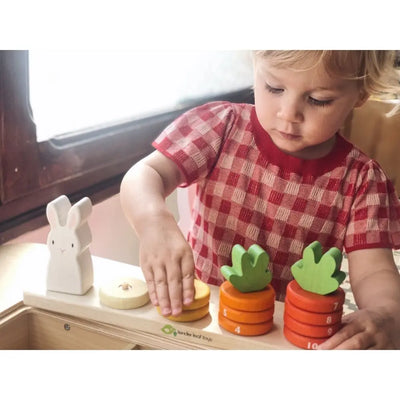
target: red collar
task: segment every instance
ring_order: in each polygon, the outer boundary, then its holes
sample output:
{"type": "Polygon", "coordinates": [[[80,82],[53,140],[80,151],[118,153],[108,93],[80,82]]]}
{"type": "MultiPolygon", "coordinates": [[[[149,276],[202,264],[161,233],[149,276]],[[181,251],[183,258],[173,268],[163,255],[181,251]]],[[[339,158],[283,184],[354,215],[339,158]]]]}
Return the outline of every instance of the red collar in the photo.
{"type": "Polygon", "coordinates": [[[275,165],[288,172],[293,172],[303,176],[320,176],[327,172],[332,170],[340,165],[344,164],[345,159],[353,147],[353,145],[345,139],[338,132],[336,135],[336,141],[334,146],[330,153],[321,158],[308,160],[298,158],[287,154],[283,152],[274,144],[269,135],[260,124],[255,111],[254,106],[251,113],[251,119],[255,141],[258,148],[267,161],[275,165]]]}

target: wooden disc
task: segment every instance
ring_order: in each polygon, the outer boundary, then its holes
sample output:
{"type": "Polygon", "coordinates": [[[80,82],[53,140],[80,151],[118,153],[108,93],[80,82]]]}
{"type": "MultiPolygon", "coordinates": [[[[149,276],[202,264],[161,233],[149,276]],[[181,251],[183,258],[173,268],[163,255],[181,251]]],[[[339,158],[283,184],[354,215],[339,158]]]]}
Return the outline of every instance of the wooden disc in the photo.
{"type": "Polygon", "coordinates": [[[243,293],[238,290],[228,281],[224,281],[219,290],[220,300],[227,306],[237,310],[248,311],[263,311],[271,308],[274,306],[275,296],[275,292],[272,286],[270,285],[260,291],[243,293]]]}
{"type": "Polygon", "coordinates": [[[335,292],[325,295],[316,294],[302,289],[296,281],[294,279],[287,285],[286,296],[292,304],[301,309],[308,311],[320,313],[327,313],[337,311],[342,308],[345,298],[345,293],[343,289],[339,287],[335,292]]]}
{"type": "Polygon", "coordinates": [[[285,325],[284,324],[283,331],[284,335],[288,341],[295,345],[296,346],[304,349],[315,350],[319,344],[321,344],[327,340],[329,338],[313,338],[304,336],[296,333],[289,328],[285,325]]]}
{"type": "MultiPolygon", "coordinates": [[[[209,312],[209,304],[207,303],[206,305],[202,307],[197,309],[191,310],[182,311],[181,315],[175,316],[163,316],[166,318],[173,321],[178,322],[192,322],[200,319],[206,316],[209,312]]],[[[156,307],[159,314],[162,315],[160,307],[156,307]]]]}
{"type": "Polygon", "coordinates": [[[343,312],[342,306],[338,311],[329,313],[319,313],[303,310],[293,305],[286,295],[285,304],[285,312],[297,321],[305,323],[312,325],[331,325],[341,321],[342,316],[343,312]]]}
{"type": "Polygon", "coordinates": [[[250,324],[261,323],[271,320],[273,318],[274,310],[274,306],[266,310],[262,311],[249,311],[237,310],[228,306],[224,304],[220,298],[219,307],[219,312],[225,317],[233,321],[241,323],[246,323],[250,324]]]}
{"type": "Polygon", "coordinates": [[[341,322],[331,325],[324,326],[316,325],[312,325],[297,321],[285,312],[284,315],[284,324],[292,331],[304,336],[315,338],[325,338],[331,336],[339,330],[341,326],[341,322]]]}
{"type": "Polygon", "coordinates": [[[236,322],[229,319],[225,317],[219,312],[218,319],[219,325],[226,330],[234,334],[244,336],[257,336],[265,334],[270,331],[273,325],[273,319],[262,323],[254,324],[249,324],[236,322]]]}
{"type": "Polygon", "coordinates": [[[149,302],[149,296],[146,282],[138,279],[127,277],[129,278],[119,278],[101,287],[99,291],[99,296],[101,304],[117,309],[132,309],[140,307],[149,302]]]}
{"type": "Polygon", "coordinates": [[[182,309],[185,310],[195,310],[203,307],[207,305],[208,305],[210,297],[210,289],[208,285],[200,280],[196,279],[194,279],[194,290],[195,288],[194,298],[193,302],[189,305],[183,305],[182,309]]]}

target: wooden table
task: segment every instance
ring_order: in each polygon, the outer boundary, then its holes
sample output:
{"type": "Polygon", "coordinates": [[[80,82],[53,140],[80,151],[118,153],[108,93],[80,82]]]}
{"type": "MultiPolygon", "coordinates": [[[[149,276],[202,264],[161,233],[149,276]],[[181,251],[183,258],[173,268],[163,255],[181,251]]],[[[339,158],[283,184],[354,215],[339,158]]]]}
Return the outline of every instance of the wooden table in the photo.
{"type": "Polygon", "coordinates": [[[140,308],[131,310],[116,310],[100,304],[98,293],[100,287],[107,282],[116,278],[128,276],[143,279],[141,268],[131,265],[93,256],[94,284],[87,294],[80,296],[47,291],[45,283],[48,254],[47,246],[40,244],[17,244],[0,246],[0,348],[65,349],[198,349],[298,349],[283,337],[283,303],[275,302],[274,327],[268,334],[255,337],[247,337],[231,334],[220,327],[217,320],[219,300],[219,287],[210,286],[211,292],[209,314],[201,320],[190,323],[180,323],[171,321],[161,316],[150,303],[140,308]]]}

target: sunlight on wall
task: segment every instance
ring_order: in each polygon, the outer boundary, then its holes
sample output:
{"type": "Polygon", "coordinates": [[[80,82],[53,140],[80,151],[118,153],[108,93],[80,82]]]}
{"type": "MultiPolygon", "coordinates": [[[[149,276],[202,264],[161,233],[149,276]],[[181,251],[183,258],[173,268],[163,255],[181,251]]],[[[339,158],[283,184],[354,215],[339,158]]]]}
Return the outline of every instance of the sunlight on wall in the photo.
{"type": "Polygon", "coordinates": [[[185,100],[203,96],[219,94],[252,86],[252,74],[251,55],[249,51],[219,51],[143,52],[57,51],[30,51],[29,56],[30,88],[30,101],[37,130],[38,142],[57,135],[100,126],[107,123],[133,119],[173,108],[185,100]]]}

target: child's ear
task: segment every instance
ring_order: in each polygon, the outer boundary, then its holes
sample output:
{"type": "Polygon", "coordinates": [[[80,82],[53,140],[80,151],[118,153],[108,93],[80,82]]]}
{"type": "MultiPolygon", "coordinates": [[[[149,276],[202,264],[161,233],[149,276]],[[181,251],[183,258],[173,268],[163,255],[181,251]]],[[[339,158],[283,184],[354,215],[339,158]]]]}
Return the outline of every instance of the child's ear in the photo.
{"type": "Polygon", "coordinates": [[[355,104],[354,107],[360,107],[367,101],[370,96],[364,89],[361,89],[360,91],[359,98],[355,104]]]}

